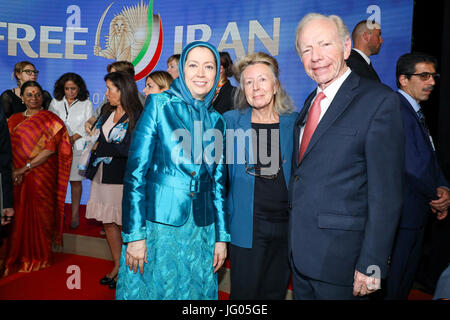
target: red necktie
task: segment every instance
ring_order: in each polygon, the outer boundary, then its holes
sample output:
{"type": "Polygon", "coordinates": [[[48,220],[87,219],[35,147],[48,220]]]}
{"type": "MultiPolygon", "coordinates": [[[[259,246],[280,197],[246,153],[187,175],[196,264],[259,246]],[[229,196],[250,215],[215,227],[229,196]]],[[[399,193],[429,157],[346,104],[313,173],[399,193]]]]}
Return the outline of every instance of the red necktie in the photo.
{"type": "Polygon", "coordinates": [[[320,116],[321,110],[320,102],[326,97],[324,93],[320,92],[316,97],[308,113],[308,118],[303,132],[301,144],[300,145],[298,163],[302,159],[303,155],[307,148],[313,134],[318,124],[320,116]]]}

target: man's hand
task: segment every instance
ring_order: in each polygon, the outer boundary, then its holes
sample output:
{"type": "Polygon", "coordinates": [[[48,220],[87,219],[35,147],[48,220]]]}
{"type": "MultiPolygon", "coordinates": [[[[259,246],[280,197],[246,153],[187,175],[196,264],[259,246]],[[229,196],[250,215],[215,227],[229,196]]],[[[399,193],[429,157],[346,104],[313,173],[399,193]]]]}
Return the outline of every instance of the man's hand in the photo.
{"type": "Polygon", "coordinates": [[[363,274],[355,270],[354,278],[353,291],[353,295],[356,296],[364,296],[368,294],[370,294],[376,291],[381,287],[381,280],[374,277],[370,277],[363,274]]]}
{"type": "Polygon", "coordinates": [[[431,201],[430,204],[432,211],[437,214],[437,219],[440,220],[444,219],[447,216],[448,208],[450,204],[450,191],[446,188],[440,187],[436,188],[437,192],[438,199],[434,200],[431,201]]]}
{"type": "Polygon", "coordinates": [[[5,208],[2,210],[1,225],[6,225],[10,223],[14,217],[14,213],[15,213],[13,208],[5,208]]]}

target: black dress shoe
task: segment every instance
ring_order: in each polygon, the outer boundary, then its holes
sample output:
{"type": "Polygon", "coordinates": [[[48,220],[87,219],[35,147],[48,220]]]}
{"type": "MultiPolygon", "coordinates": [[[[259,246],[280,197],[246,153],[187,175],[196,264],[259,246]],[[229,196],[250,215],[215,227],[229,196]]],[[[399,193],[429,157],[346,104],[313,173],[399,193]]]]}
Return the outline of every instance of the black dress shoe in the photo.
{"type": "Polygon", "coordinates": [[[114,289],[112,290],[116,289],[118,275],[116,275],[112,280],[112,282],[108,285],[110,289],[114,289]]]}
{"type": "MultiPolygon", "coordinates": [[[[100,280],[100,284],[103,285],[109,285],[115,282],[114,279],[114,277],[112,278],[110,278],[106,276],[105,276],[101,279],[100,280]]],[[[117,276],[117,275],[115,276],[116,278],[117,276]]]]}

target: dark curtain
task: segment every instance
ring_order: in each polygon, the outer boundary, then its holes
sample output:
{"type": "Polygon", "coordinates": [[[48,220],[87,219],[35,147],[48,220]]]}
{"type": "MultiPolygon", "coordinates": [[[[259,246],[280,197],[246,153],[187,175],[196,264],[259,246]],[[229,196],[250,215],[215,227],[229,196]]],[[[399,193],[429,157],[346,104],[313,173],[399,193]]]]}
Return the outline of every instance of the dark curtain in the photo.
{"type": "MultiPolygon", "coordinates": [[[[421,0],[414,1],[412,51],[418,51],[430,54],[438,59],[438,66],[437,71],[441,76],[432,93],[429,100],[421,103],[432,136],[435,143],[438,159],[445,176],[450,180],[450,60],[450,1],[441,0],[437,1],[421,0]]],[[[441,221],[437,221],[431,213],[426,230],[422,257],[416,280],[425,287],[429,293],[433,293],[440,275],[450,262],[450,216],[441,221]]]]}

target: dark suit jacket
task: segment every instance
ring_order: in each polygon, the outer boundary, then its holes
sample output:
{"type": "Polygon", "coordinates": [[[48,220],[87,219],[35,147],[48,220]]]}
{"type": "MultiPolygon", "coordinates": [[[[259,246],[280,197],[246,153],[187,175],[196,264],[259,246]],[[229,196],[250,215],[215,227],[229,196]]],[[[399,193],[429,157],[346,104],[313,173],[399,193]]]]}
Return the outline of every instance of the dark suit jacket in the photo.
{"type": "Polygon", "coordinates": [[[12,172],[12,162],[11,147],[9,131],[4,111],[0,107],[0,169],[2,185],[3,199],[3,208],[13,208],[13,195],[12,172]]]}
{"type": "Polygon", "coordinates": [[[379,77],[373,67],[368,64],[367,63],[365,59],[356,51],[352,49],[349,57],[346,61],[347,66],[350,67],[352,71],[353,71],[361,77],[363,77],[367,78],[381,82],[379,77]]]}
{"type": "MultiPolygon", "coordinates": [[[[113,184],[123,184],[126,165],[128,157],[128,153],[131,141],[131,133],[129,129],[120,143],[107,142],[102,129],[98,141],[98,146],[95,152],[95,157],[112,157],[111,163],[107,164],[103,163],[102,183],[113,184]]],[[[101,115],[98,121],[106,122],[112,111],[108,111],[101,115]]],[[[114,127],[128,119],[128,117],[125,113],[120,120],[116,123],[114,127]]]]}
{"type": "Polygon", "coordinates": [[[225,113],[226,111],[234,109],[233,97],[234,91],[237,88],[231,85],[230,81],[227,81],[223,86],[220,91],[218,95],[214,101],[213,104],[214,109],[221,114],[225,113]]]}
{"type": "Polygon", "coordinates": [[[436,188],[440,186],[448,186],[448,183],[439,167],[438,162],[427,132],[420,122],[416,112],[409,102],[402,94],[398,93],[402,106],[401,110],[405,135],[405,183],[403,199],[403,210],[400,222],[400,228],[411,229],[420,229],[425,226],[430,209],[429,204],[430,201],[437,198],[436,193],[436,188]]]}
{"type": "Polygon", "coordinates": [[[327,111],[319,123],[299,165],[294,164],[298,156],[299,131],[316,92],[308,97],[294,127],[293,176],[290,181],[290,203],[291,207],[290,234],[290,247],[294,264],[299,271],[310,278],[330,283],[351,286],[353,282],[355,269],[367,275],[373,274],[367,267],[374,265],[380,267],[380,276],[385,278],[387,271],[387,263],[401,211],[402,197],[402,181],[404,166],[404,137],[398,95],[385,85],[363,78],[351,72],[338,91],[327,111]]]}

